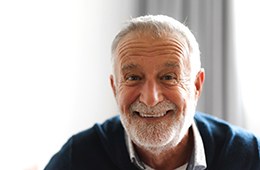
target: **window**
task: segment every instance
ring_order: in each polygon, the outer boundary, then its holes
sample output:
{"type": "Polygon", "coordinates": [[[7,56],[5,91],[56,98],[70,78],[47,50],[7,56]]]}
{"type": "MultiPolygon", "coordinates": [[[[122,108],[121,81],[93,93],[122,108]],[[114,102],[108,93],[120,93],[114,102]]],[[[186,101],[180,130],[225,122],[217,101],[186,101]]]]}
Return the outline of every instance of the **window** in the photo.
{"type": "Polygon", "coordinates": [[[238,73],[241,84],[242,89],[241,89],[243,101],[246,117],[246,121],[248,129],[252,131],[258,135],[260,135],[260,108],[257,106],[260,106],[260,76],[257,74],[260,74],[260,22],[259,18],[260,14],[259,5],[260,7],[260,1],[254,0],[250,0],[246,1],[234,1],[234,24],[235,38],[236,54],[238,63],[238,73]]]}

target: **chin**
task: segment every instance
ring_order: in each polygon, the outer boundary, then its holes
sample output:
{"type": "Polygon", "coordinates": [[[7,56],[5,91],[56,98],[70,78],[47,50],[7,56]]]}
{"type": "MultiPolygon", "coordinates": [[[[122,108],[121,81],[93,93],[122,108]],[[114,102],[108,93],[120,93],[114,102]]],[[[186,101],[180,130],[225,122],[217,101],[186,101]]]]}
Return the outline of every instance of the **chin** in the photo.
{"type": "Polygon", "coordinates": [[[180,119],[176,120],[178,118],[174,117],[171,120],[163,121],[158,122],[154,123],[142,121],[141,119],[130,117],[132,118],[125,116],[127,115],[121,115],[121,121],[126,132],[130,138],[137,146],[148,150],[152,150],[160,152],[160,151],[169,147],[173,147],[177,146],[187,132],[189,127],[185,127],[185,123],[184,119],[180,119]]]}

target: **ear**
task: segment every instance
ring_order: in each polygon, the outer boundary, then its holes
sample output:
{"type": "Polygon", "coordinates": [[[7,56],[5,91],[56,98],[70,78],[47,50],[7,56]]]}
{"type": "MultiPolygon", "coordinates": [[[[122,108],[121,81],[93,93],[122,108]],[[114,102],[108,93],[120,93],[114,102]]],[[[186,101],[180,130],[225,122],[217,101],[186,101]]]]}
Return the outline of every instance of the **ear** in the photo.
{"type": "Polygon", "coordinates": [[[195,91],[195,95],[197,100],[198,100],[201,94],[205,78],[205,72],[203,68],[201,68],[201,69],[198,73],[196,77],[195,84],[195,89],[196,87],[195,91]]]}
{"type": "Polygon", "coordinates": [[[113,75],[110,75],[110,84],[113,91],[114,96],[116,97],[116,91],[115,78],[113,75]]]}

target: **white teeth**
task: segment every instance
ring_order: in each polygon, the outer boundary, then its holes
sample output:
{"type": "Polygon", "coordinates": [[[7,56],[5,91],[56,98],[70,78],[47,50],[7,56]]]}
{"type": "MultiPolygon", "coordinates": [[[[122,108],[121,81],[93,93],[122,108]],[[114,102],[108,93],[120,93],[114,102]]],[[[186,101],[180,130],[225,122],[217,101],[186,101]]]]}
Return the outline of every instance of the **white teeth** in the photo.
{"type": "Polygon", "coordinates": [[[150,118],[148,117],[154,118],[152,117],[156,118],[164,116],[166,113],[165,111],[165,113],[155,114],[147,114],[139,112],[139,114],[141,117],[150,118]]]}

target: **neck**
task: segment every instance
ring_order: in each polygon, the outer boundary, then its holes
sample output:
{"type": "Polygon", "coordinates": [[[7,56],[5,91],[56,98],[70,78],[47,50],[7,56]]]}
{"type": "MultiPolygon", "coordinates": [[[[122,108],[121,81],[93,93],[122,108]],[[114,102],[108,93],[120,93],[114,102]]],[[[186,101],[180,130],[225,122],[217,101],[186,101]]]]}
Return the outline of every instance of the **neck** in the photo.
{"type": "Polygon", "coordinates": [[[177,146],[173,146],[170,144],[167,145],[162,148],[145,148],[139,147],[135,145],[135,148],[141,160],[148,165],[153,168],[156,169],[166,170],[171,169],[175,169],[188,162],[191,156],[194,144],[193,133],[191,127],[190,129],[181,141],[177,146]]]}

